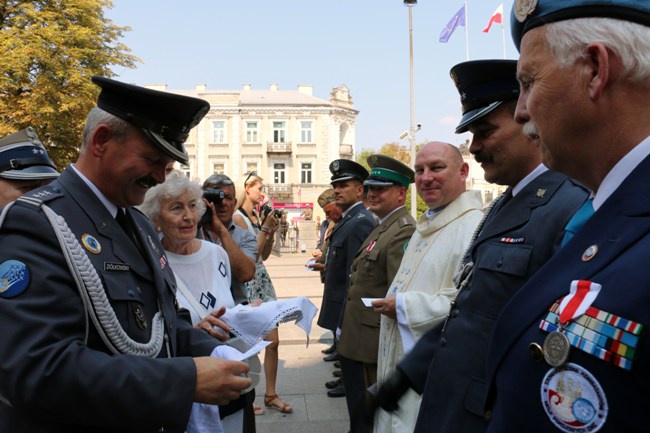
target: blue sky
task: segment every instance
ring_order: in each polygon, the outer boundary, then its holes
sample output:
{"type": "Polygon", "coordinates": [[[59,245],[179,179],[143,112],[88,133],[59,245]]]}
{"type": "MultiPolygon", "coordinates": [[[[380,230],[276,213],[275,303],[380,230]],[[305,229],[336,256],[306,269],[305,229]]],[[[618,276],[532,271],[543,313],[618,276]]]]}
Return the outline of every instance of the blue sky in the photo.
{"type": "MultiPolygon", "coordinates": [[[[299,84],[312,84],[314,96],[327,99],[332,88],[344,83],[350,90],[358,116],[356,134],[357,151],[378,148],[385,143],[399,140],[399,135],[410,127],[409,47],[408,8],[399,0],[113,0],[114,7],[105,14],[117,24],[132,27],[122,40],[143,62],[136,69],[116,68],[118,79],[137,84],[167,84],[170,89],[193,89],[197,83],[205,83],[208,89],[240,89],[245,82],[257,89],[267,88],[273,81],[282,90],[296,90],[299,84]]],[[[458,144],[468,138],[467,134],[455,135],[453,131],[460,116],[459,96],[448,74],[451,66],[466,60],[465,27],[458,27],[447,44],[438,43],[440,33],[450,19],[463,5],[463,0],[419,0],[413,11],[415,122],[423,125],[415,140],[440,140],[458,144]]],[[[501,0],[467,0],[467,17],[470,59],[504,58],[501,25],[494,25],[488,34],[482,32],[501,0]]],[[[518,55],[511,41],[509,29],[511,1],[503,1],[506,57],[515,60],[518,55]]]]}

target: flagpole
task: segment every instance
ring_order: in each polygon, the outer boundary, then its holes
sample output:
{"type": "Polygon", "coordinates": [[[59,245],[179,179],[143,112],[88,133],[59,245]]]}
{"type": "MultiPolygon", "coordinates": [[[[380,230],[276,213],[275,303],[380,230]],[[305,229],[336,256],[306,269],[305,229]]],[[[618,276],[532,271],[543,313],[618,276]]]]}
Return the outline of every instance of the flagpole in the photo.
{"type": "Polygon", "coordinates": [[[466,60],[470,61],[469,60],[469,39],[468,32],[469,24],[468,19],[467,0],[464,1],[465,15],[465,23],[466,43],[466,60]]]}
{"type": "MultiPolygon", "coordinates": [[[[417,0],[405,0],[404,3],[408,8],[409,26],[409,55],[410,77],[410,127],[408,136],[410,144],[410,165],[414,167],[416,152],[416,132],[414,116],[414,78],[413,55],[413,35],[412,12],[412,7],[417,4],[417,0]]],[[[411,214],[417,221],[417,192],[415,188],[415,184],[411,184],[411,214]]]]}
{"type": "Polygon", "coordinates": [[[505,37],[505,33],[504,24],[503,23],[504,19],[502,19],[501,28],[502,26],[502,40],[503,54],[503,58],[506,59],[506,52],[505,37]]]}

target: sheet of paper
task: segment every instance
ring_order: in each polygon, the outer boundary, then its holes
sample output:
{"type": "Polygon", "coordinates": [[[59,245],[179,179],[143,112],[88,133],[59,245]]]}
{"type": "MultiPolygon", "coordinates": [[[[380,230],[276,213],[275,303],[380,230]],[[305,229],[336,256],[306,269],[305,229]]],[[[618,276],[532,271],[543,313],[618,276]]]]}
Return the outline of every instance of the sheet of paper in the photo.
{"type": "Polygon", "coordinates": [[[316,263],[316,259],[310,259],[305,266],[307,270],[312,270],[312,266],[316,263]]]}
{"type": "Polygon", "coordinates": [[[361,298],[362,301],[366,307],[368,307],[372,308],[372,302],[378,300],[385,299],[383,298],[361,298]]]}
{"type": "Polygon", "coordinates": [[[240,357],[237,359],[233,359],[239,361],[243,361],[257,354],[272,342],[268,341],[260,341],[260,342],[251,347],[249,350],[244,353],[242,353],[240,357]]]}

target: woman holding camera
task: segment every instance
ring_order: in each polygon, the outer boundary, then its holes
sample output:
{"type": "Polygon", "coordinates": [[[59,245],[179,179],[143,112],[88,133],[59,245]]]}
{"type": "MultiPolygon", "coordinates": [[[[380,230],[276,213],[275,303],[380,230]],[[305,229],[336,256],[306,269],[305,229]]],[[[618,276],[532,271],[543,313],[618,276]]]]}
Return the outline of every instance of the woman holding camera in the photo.
{"type": "MultiPolygon", "coordinates": [[[[258,214],[256,208],[262,203],[263,179],[253,171],[246,174],[236,184],[238,209],[233,216],[234,223],[248,230],[257,236],[258,242],[258,257],[255,276],[251,281],[245,283],[248,294],[249,302],[253,305],[277,299],[274,288],[263,261],[269,257],[273,246],[275,232],[280,220],[275,211],[268,205],[262,207],[262,212],[258,214]]],[[[276,389],[279,337],[277,328],[267,335],[266,340],[272,343],[265,348],[264,363],[266,386],[264,402],[265,407],[273,408],[283,413],[292,413],[294,409],[277,395],[276,389]]],[[[263,408],[255,406],[255,414],[260,415],[264,414],[263,408]]]]}

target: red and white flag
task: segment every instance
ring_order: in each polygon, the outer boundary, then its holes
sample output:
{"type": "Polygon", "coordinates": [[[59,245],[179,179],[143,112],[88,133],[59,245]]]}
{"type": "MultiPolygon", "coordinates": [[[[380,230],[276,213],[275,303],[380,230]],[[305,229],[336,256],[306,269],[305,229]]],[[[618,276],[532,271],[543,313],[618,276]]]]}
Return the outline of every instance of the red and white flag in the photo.
{"type": "Polygon", "coordinates": [[[503,24],[503,4],[500,4],[492,15],[488,24],[486,28],[481,31],[484,32],[488,33],[490,29],[492,25],[492,24],[497,23],[503,24]]]}

